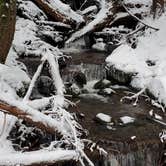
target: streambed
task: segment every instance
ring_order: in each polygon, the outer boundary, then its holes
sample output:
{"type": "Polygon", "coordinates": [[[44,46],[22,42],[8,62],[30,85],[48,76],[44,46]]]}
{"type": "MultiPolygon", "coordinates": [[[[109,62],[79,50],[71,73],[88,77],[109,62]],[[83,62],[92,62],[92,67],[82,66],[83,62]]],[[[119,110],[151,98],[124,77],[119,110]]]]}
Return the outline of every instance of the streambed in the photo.
{"type": "MultiPolygon", "coordinates": [[[[69,108],[70,111],[76,113],[80,114],[84,114],[85,116],[78,117],[78,119],[81,124],[89,133],[87,138],[93,141],[98,145],[103,148],[108,152],[108,157],[101,157],[97,151],[92,153],[88,152],[89,156],[94,162],[96,166],[157,166],[162,162],[162,158],[164,147],[159,138],[159,134],[165,127],[162,125],[155,122],[149,118],[149,112],[153,110],[162,116],[161,110],[157,108],[152,106],[149,101],[146,101],[146,98],[142,97],[141,96],[137,106],[133,106],[132,102],[120,102],[120,99],[126,95],[126,91],[131,91],[131,89],[118,87],[113,89],[117,92],[108,96],[102,96],[95,93],[89,92],[80,95],[73,99],[73,101],[81,100],[78,104],[78,109],[73,108],[69,108]],[[114,122],[111,126],[107,124],[100,122],[96,121],[95,118],[98,113],[103,113],[110,116],[114,122]],[[125,116],[133,118],[135,122],[124,124],[119,120],[125,116]]],[[[100,80],[106,77],[105,66],[105,60],[106,56],[104,53],[91,51],[80,52],[82,53],[69,54],[73,59],[69,58],[67,62],[61,71],[62,77],[65,82],[71,80],[74,73],[79,70],[84,70],[85,77],[87,82],[95,80],[100,80]]],[[[39,58],[23,58],[18,59],[25,64],[30,76],[32,76],[40,63],[39,58]]],[[[41,75],[48,75],[48,71],[43,70],[41,75]]]]}

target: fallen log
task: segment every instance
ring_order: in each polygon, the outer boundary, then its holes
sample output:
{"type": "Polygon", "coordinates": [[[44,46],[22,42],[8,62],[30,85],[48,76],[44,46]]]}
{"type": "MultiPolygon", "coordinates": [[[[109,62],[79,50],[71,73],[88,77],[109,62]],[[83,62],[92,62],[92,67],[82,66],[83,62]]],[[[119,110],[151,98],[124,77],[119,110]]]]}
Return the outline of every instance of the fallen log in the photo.
{"type": "Polygon", "coordinates": [[[68,44],[80,38],[88,33],[97,31],[102,29],[112,21],[114,17],[114,8],[112,3],[111,2],[107,3],[106,0],[101,0],[100,4],[101,8],[100,10],[96,16],[96,18],[81,29],[72,34],[70,38],[67,40],[66,44],[68,44]]]}
{"type": "Polygon", "coordinates": [[[37,7],[40,7],[46,14],[47,15],[51,17],[53,21],[57,21],[68,24],[73,25],[82,24],[80,23],[84,22],[84,20],[82,16],[78,14],[70,8],[71,7],[63,3],[59,0],[46,0],[48,1],[44,0],[31,0],[39,6],[37,7]]]}
{"type": "Polygon", "coordinates": [[[11,101],[10,101],[6,98],[1,96],[0,103],[0,111],[1,109],[3,113],[3,110],[7,113],[12,115],[20,119],[22,119],[40,129],[52,134],[59,133],[63,135],[66,135],[66,132],[62,130],[61,126],[61,122],[59,122],[56,120],[42,113],[37,110],[36,110],[20,101],[15,100],[11,101]]]}

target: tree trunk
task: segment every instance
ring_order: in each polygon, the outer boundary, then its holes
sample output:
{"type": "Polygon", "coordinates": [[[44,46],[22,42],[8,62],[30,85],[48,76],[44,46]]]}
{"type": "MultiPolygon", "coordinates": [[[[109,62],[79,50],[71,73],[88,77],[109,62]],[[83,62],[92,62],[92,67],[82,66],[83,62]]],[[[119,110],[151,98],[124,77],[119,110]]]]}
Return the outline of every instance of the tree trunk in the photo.
{"type": "Polygon", "coordinates": [[[15,29],[16,15],[16,0],[0,0],[0,61],[1,63],[5,63],[6,58],[10,48],[13,38],[15,29]]]}

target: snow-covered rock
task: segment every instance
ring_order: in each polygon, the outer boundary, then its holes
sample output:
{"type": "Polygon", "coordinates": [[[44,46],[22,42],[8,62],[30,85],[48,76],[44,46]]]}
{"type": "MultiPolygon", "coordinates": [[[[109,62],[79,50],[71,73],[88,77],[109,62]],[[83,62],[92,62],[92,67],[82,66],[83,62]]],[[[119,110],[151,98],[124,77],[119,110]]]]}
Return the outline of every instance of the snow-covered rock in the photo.
{"type": "Polygon", "coordinates": [[[0,64],[0,80],[3,81],[9,85],[9,86],[17,91],[18,91],[23,88],[30,83],[30,79],[27,74],[23,71],[15,67],[9,67],[5,65],[0,64]]]}
{"type": "Polygon", "coordinates": [[[111,117],[109,115],[102,113],[98,113],[96,116],[96,120],[103,123],[110,123],[111,121],[111,117]]]}
{"type": "Polygon", "coordinates": [[[130,78],[131,78],[130,82],[127,82],[133,87],[139,89],[146,87],[147,87],[150,92],[157,98],[159,99],[159,102],[166,104],[166,99],[165,101],[166,95],[166,84],[165,78],[166,70],[166,58],[165,54],[166,50],[166,42],[165,38],[166,30],[166,15],[163,14],[160,18],[155,20],[155,21],[150,18],[143,20],[154,27],[160,28],[160,30],[156,31],[149,29],[146,30],[144,35],[138,38],[138,43],[136,49],[132,49],[131,47],[126,44],[124,44],[119,47],[113,51],[113,52],[106,60],[108,67],[114,66],[115,69],[123,72],[124,73],[131,73],[130,78]]]}
{"type": "Polygon", "coordinates": [[[126,124],[133,123],[135,120],[136,119],[128,116],[124,116],[119,119],[121,120],[123,124],[126,124]]]}
{"type": "Polygon", "coordinates": [[[165,103],[166,105],[166,78],[164,75],[163,77],[159,77],[153,78],[151,80],[147,86],[148,91],[154,96],[157,98],[160,103],[165,103]]]}
{"type": "Polygon", "coordinates": [[[105,51],[106,44],[104,43],[102,38],[100,38],[96,40],[96,43],[91,47],[94,49],[100,51],[105,51]]]}

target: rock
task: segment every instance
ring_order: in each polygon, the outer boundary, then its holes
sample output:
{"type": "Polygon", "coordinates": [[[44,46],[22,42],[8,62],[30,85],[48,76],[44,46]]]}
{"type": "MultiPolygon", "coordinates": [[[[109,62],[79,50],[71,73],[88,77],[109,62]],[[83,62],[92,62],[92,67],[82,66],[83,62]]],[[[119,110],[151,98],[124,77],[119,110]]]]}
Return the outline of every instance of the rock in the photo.
{"type": "Polygon", "coordinates": [[[66,68],[67,64],[67,63],[64,57],[60,57],[58,60],[59,68],[61,70],[65,68],[66,68]]]}
{"type": "Polygon", "coordinates": [[[99,81],[94,85],[94,89],[101,89],[108,88],[111,84],[111,82],[109,80],[103,79],[99,81]]]}
{"type": "Polygon", "coordinates": [[[86,77],[84,73],[80,72],[76,72],[73,77],[74,80],[78,86],[83,87],[83,85],[87,83],[86,77]]]}
{"type": "Polygon", "coordinates": [[[81,91],[78,85],[74,83],[74,84],[71,85],[68,90],[67,90],[69,95],[72,95],[72,97],[78,97],[80,95],[81,91]]]}
{"type": "Polygon", "coordinates": [[[38,80],[37,81],[37,88],[40,94],[44,95],[45,96],[50,96],[52,92],[53,94],[54,90],[54,86],[53,81],[50,77],[46,76],[40,76],[38,80]]]}
{"type": "Polygon", "coordinates": [[[123,124],[126,124],[133,123],[135,120],[136,119],[128,116],[124,116],[119,119],[121,120],[123,124]]]}
{"type": "Polygon", "coordinates": [[[109,115],[102,113],[98,113],[95,118],[96,121],[102,124],[106,124],[111,122],[111,117],[109,115]]]}
{"type": "Polygon", "coordinates": [[[108,67],[106,71],[106,78],[109,80],[113,80],[118,83],[121,84],[125,85],[129,85],[131,81],[133,76],[137,74],[135,73],[131,73],[129,72],[127,73],[123,71],[116,68],[112,65],[113,66],[108,67]]]}
{"type": "Polygon", "coordinates": [[[114,44],[110,42],[106,44],[105,47],[105,51],[109,53],[110,54],[120,45],[118,44],[114,44]]]}
{"type": "Polygon", "coordinates": [[[101,95],[105,96],[109,95],[113,95],[111,94],[116,93],[115,91],[110,88],[104,88],[106,89],[102,89],[98,91],[98,94],[101,95]]]}
{"type": "Polygon", "coordinates": [[[92,47],[92,48],[98,51],[105,51],[105,48],[106,44],[104,43],[102,38],[98,38],[97,40],[96,38],[96,42],[92,47]]]}
{"type": "Polygon", "coordinates": [[[6,65],[4,65],[0,64],[0,80],[3,81],[8,84],[11,88],[15,90],[18,96],[23,97],[25,94],[30,83],[30,79],[26,73],[18,68],[14,67],[9,67],[6,65]]]}

